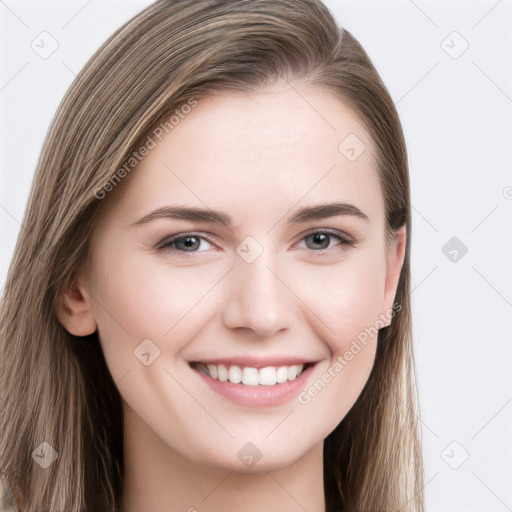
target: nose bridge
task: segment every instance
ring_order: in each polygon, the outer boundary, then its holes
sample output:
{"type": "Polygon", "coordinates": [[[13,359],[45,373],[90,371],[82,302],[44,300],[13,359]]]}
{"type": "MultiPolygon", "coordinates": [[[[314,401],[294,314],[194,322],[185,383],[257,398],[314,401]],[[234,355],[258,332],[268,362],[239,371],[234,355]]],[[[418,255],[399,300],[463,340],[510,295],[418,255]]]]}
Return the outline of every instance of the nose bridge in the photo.
{"type": "Polygon", "coordinates": [[[269,336],[290,327],[295,315],[289,292],[281,280],[276,277],[275,271],[271,270],[269,258],[263,254],[252,263],[248,263],[241,258],[235,263],[235,267],[231,273],[230,280],[229,295],[224,308],[224,322],[228,328],[247,328],[259,336],[269,336]]]}

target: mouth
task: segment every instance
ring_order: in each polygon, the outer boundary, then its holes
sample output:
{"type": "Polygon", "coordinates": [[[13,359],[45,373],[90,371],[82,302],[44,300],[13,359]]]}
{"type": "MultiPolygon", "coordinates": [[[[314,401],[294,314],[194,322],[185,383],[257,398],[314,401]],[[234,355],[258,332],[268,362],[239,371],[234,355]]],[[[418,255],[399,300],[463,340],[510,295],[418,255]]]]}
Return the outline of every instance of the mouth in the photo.
{"type": "Polygon", "coordinates": [[[305,388],[312,375],[317,362],[313,362],[294,360],[263,362],[255,360],[235,360],[226,361],[203,361],[189,362],[190,367],[202,383],[206,384],[205,393],[209,390],[235,404],[251,408],[272,407],[286,404],[297,398],[298,394],[305,388]]]}

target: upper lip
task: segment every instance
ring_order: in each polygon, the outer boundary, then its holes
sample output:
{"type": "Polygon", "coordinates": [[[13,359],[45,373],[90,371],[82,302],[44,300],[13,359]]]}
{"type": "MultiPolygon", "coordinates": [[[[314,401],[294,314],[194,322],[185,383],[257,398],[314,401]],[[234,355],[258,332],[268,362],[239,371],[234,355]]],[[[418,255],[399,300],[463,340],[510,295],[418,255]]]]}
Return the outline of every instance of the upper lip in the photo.
{"type": "Polygon", "coordinates": [[[250,356],[233,356],[235,357],[221,358],[205,358],[198,360],[191,361],[190,363],[194,363],[209,364],[230,366],[234,365],[242,367],[252,367],[257,368],[286,366],[290,366],[300,364],[313,364],[318,361],[310,358],[287,356],[276,356],[272,357],[250,356]]]}

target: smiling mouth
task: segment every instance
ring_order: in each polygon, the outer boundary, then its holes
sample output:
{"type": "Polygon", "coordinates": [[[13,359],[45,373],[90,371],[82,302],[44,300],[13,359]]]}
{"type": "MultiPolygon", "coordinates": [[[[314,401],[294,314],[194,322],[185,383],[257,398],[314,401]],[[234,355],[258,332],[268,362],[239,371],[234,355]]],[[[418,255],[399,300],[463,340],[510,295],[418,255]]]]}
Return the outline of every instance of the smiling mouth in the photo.
{"type": "Polygon", "coordinates": [[[304,363],[291,365],[273,366],[269,366],[261,368],[249,367],[244,367],[236,365],[213,364],[209,363],[191,362],[190,366],[211,378],[223,382],[229,382],[246,386],[275,386],[286,382],[295,380],[300,374],[310,367],[315,363],[304,363]]]}

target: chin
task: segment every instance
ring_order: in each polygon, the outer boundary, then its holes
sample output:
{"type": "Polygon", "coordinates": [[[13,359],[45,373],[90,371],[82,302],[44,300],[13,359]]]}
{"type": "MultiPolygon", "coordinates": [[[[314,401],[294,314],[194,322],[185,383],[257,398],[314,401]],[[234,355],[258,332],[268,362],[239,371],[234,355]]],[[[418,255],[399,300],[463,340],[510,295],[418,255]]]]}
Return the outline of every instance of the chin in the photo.
{"type": "Polygon", "coordinates": [[[231,440],[218,451],[204,450],[195,462],[224,471],[246,474],[258,474],[281,471],[295,464],[312,451],[315,446],[299,446],[293,441],[287,447],[280,442],[254,442],[248,441],[240,442],[231,440]],[[208,453],[207,459],[203,456],[208,453]]]}

